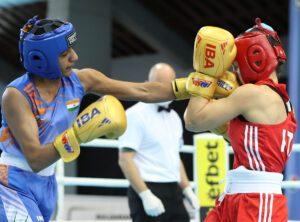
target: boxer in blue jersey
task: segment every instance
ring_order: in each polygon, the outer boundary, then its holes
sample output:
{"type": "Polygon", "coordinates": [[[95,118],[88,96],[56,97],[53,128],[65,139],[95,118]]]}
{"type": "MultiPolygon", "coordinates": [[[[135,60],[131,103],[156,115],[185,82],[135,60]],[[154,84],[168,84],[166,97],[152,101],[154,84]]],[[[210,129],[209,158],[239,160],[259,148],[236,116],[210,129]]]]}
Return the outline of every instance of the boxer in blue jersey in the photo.
{"type": "MultiPolygon", "coordinates": [[[[73,69],[78,56],[72,47],[77,40],[76,31],[71,23],[58,20],[48,19],[37,20],[36,16],[27,22],[21,30],[19,45],[21,60],[27,72],[12,82],[6,87],[2,99],[2,126],[0,130],[0,147],[2,151],[0,159],[0,222],[20,221],[33,222],[49,221],[56,205],[57,193],[57,185],[54,173],[55,162],[61,158],[65,161],[71,161],[79,155],[79,144],[99,135],[120,135],[126,127],[124,121],[115,128],[108,128],[96,122],[96,118],[86,118],[88,113],[81,114],[77,117],[81,100],[86,92],[96,92],[102,94],[108,94],[123,99],[150,102],[158,102],[176,99],[177,92],[172,90],[172,83],[154,82],[137,83],[114,80],[107,77],[99,71],[92,69],[73,69]],[[93,131],[83,131],[79,128],[87,121],[97,127],[96,131],[106,131],[96,135],[93,131]],[[76,122],[81,122],[77,126],[76,122]]],[[[105,110],[116,110],[113,116],[109,116],[111,122],[123,114],[120,106],[116,105],[115,101],[107,100],[104,105],[90,108],[92,115],[103,113],[101,107],[106,105],[105,110]]]]}

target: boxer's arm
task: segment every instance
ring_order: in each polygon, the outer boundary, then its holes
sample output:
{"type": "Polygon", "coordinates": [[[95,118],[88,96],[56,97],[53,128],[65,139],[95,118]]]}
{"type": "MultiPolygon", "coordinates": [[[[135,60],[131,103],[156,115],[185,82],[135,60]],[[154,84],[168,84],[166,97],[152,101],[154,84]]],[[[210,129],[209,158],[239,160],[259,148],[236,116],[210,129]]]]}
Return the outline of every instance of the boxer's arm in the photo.
{"type": "Polygon", "coordinates": [[[92,69],[84,69],[80,70],[75,70],[86,91],[94,92],[101,94],[109,94],[121,99],[126,100],[130,100],[148,102],[157,102],[171,100],[175,99],[172,87],[172,83],[160,82],[147,82],[139,83],[123,81],[116,80],[109,78],[102,73],[96,70],[92,69]]]}
{"type": "Polygon", "coordinates": [[[20,146],[24,154],[29,165],[34,172],[38,172],[58,160],[60,157],[52,144],[50,144],[43,146],[40,144],[39,137],[39,133],[37,123],[35,118],[32,112],[30,105],[22,93],[15,88],[9,87],[5,91],[2,98],[2,108],[4,116],[11,131],[14,137],[20,146]]]}
{"type": "Polygon", "coordinates": [[[187,130],[195,132],[200,132],[209,130],[217,127],[224,124],[239,115],[247,116],[247,113],[257,108],[258,100],[257,102],[257,97],[260,93],[255,85],[250,84],[246,84],[239,87],[227,97],[214,101],[209,101],[203,98],[196,97],[192,96],[186,109],[184,116],[185,126],[187,130]]]}

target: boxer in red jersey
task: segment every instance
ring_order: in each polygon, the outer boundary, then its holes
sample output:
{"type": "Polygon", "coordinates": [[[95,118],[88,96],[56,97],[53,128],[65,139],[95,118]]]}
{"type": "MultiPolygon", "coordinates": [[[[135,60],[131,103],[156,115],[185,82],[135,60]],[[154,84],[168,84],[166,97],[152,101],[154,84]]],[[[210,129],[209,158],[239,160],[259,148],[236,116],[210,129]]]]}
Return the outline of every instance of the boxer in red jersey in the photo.
{"type": "Polygon", "coordinates": [[[217,199],[215,208],[208,215],[204,222],[251,222],[255,221],[262,222],[282,222],[288,220],[287,198],[282,194],[281,185],[283,178],[282,173],[290,154],[297,125],[292,107],[286,89],[286,85],[278,83],[279,66],[284,63],[286,59],[280,40],[276,32],[268,25],[261,23],[260,19],[256,19],[256,25],[235,39],[237,54],[233,64],[235,72],[239,78],[241,85],[227,97],[213,101],[208,100],[202,97],[191,97],[184,116],[186,128],[191,131],[198,132],[209,130],[231,121],[227,132],[234,151],[234,163],[233,170],[228,171],[224,193],[217,199]]]}

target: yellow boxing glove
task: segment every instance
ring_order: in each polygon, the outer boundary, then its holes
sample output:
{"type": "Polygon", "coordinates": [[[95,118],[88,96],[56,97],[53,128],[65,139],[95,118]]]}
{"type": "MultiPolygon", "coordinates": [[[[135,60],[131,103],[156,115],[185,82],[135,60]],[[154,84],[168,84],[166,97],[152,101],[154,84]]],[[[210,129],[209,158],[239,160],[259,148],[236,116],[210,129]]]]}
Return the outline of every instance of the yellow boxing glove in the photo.
{"type": "Polygon", "coordinates": [[[217,86],[214,95],[215,98],[226,97],[232,93],[238,86],[239,88],[239,84],[237,80],[236,74],[232,72],[228,71],[227,71],[218,79],[217,84],[217,86]]]}
{"type": "Polygon", "coordinates": [[[217,86],[217,80],[231,65],[235,58],[237,50],[234,41],[233,35],[229,32],[223,29],[216,27],[209,26],[205,26],[199,30],[195,39],[194,46],[193,66],[196,71],[190,74],[188,78],[186,88],[188,92],[192,95],[209,99],[214,95],[214,92],[217,86]]]}
{"type": "Polygon", "coordinates": [[[235,45],[235,41],[233,35],[228,31],[221,28],[209,26],[203,26],[198,32],[194,42],[193,66],[196,71],[213,77],[217,78],[223,74],[232,64],[236,56],[237,50],[235,45]]]}
{"type": "MultiPolygon", "coordinates": [[[[227,71],[217,80],[217,84],[215,88],[213,85],[210,93],[204,97],[210,99],[210,97],[212,92],[214,91],[213,97],[216,98],[225,97],[229,95],[239,86],[236,75],[233,72],[227,71]]],[[[173,90],[177,100],[187,99],[190,98],[190,94],[188,92],[186,88],[186,83],[188,79],[189,78],[178,78],[180,79],[176,79],[172,82],[173,90]]],[[[190,82],[188,87],[196,87],[201,83],[197,81],[194,76],[201,75],[201,74],[197,73],[199,74],[193,74],[193,76],[194,80],[191,81],[195,81],[195,82],[194,86],[191,86],[192,82],[191,84],[190,82]]],[[[197,96],[197,94],[193,93],[193,94],[197,96]]],[[[195,91],[190,89],[189,89],[191,91],[195,91]]]]}
{"type": "Polygon", "coordinates": [[[119,100],[114,97],[110,95],[102,97],[98,100],[90,105],[85,109],[81,112],[75,120],[73,125],[68,129],[55,138],[54,145],[61,157],[65,162],[69,162],[75,159],[79,156],[80,152],[80,143],[85,143],[90,141],[98,137],[105,136],[109,138],[116,138],[123,134],[126,129],[127,124],[125,112],[123,107],[119,100]]]}
{"type": "Polygon", "coordinates": [[[201,97],[208,99],[210,99],[214,94],[215,90],[217,86],[217,79],[207,75],[197,72],[192,72],[188,77],[186,83],[186,89],[189,94],[194,96],[201,97]]]}
{"type": "Polygon", "coordinates": [[[179,78],[172,81],[172,83],[173,91],[176,98],[176,100],[181,100],[190,98],[190,94],[187,92],[186,88],[186,84],[187,78],[179,78]]]}
{"type": "Polygon", "coordinates": [[[228,136],[228,132],[229,122],[225,123],[225,124],[210,130],[210,132],[214,133],[214,134],[223,136],[223,138],[229,142],[230,142],[230,140],[228,136]]]}

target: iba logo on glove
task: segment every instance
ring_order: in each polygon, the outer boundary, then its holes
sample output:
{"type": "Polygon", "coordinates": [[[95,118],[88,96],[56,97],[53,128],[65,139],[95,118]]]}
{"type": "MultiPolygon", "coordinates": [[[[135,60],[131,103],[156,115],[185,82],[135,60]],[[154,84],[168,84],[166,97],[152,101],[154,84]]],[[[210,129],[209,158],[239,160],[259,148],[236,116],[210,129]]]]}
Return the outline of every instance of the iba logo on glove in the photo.
{"type": "Polygon", "coordinates": [[[197,78],[192,78],[193,85],[197,86],[198,88],[199,86],[203,88],[208,88],[212,83],[213,82],[197,78]]]}
{"type": "MultiPolygon", "coordinates": [[[[80,128],[92,119],[97,115],[100,115],[101,113],[97,108],[93,108],[91,112],[92,113],[86,113],[82,115],[80,119],[77,119],[77,124],[79,128],[80,128]]],[[[105,117],[104,118],[98,126],[99,127],[100,127],[105,124],[110,124],[111,122],[110,120],[105,117]]]]}
{"type": "Polygon", "coordinates": [[[100,115],[101,113],[97,108],[93,108],[90,114],[88,113],[84,113],[86,114],[82,115],[80,119],[77,119],[77,123],[79,128],[83,126],[85,124],[90,120],[94,118],[96,115],[100,115]]]}
{"type": "Polygon", "coordinates": [[[213,60],[215,59],[216,51],[216,46],[210,44],[206,44],[205,51],[205,63],[204,68],[212,68],[214,67],[214,63],[213,60]]]}

